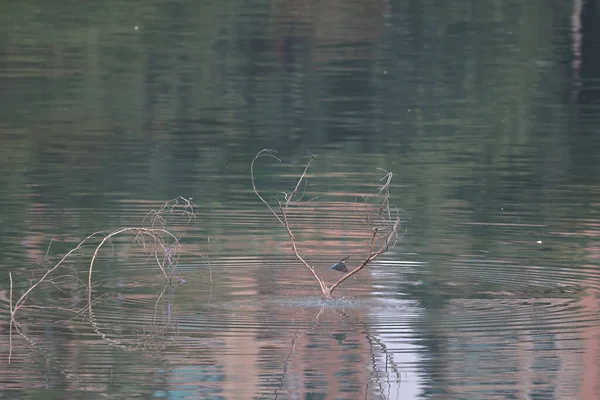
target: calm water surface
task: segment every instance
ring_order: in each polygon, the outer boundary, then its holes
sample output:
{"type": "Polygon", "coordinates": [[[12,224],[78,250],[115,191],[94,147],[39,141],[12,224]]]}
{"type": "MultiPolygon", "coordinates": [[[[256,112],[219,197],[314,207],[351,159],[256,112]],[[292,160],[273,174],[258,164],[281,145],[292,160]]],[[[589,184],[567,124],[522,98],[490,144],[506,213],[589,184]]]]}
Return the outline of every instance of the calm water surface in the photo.
{"type": "Polygon", "coordinates": [[[0,398],[338,399],[596,399],[600,397],[600,182],[600,85],[599,13],[594,1],[457,1],[390,1],[304,2],[259,0],[247,2],[146,1],[141,4],[115,0],[93,6],[65,1],[28,1],[5,6],[0,18],[0,267],[0,398]],[[277,192],[292,190],[311,152],[317,155],[309,171],[305,197],[315,201],[294,208],[292,226],[301,252],[329,284],[340,276],[328,266],[349,254],[348,267],[356,267],[368,251],[370,232],[358,213],[361,196],[376,194],[383,169],[394,173],[390,199],[402,219],[402,236],[396,246],[324,300],[312,276],[293,255],[287,234],[252,191],[249,163],[262,148],[278,149],[282,162],[262,158],[256,165],[257,186],[274,207],[277,192]],[[102,247],[94,264],[91,309],[86,292],[90,262],[100,236],[74,253],[27,297],[10,335],[11,273],[13,303],[83,239],[94,232],[151,225],[152,210],[179,196],[193,199],[195,218],[166,212],[166,226],[182,242],[175,274],[186,282],[165,281],[148,243],[135,243],[135,232],[119,234],[102,247]]]}

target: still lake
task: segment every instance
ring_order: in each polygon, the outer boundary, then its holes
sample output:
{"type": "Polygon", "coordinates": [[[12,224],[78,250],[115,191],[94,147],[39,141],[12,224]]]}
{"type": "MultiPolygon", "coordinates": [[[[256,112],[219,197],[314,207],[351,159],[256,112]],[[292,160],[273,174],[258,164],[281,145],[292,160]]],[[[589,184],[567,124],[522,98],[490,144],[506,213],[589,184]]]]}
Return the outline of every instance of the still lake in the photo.
{"type": "Polygon", "coordinates": [[[333,399],[594,399],[600,398],[600,50],[600,12],[595,1],[446,1],[379,0],[317,1],[267,0],[235,1],[150,0],[142,3],[113,0],[98,3],[31,0],[4,5],[0,18],[0,389],[0,398],[333,399]],[[275,148],[281,161],[263,157],[255,163],[255,186],[276,211],[280,192],[291,192],[313,154],[301,203],[292,205],[290,225],[300,253],[329,285],[342,275],[328,267],[346,256],[350,271],[368,256],[372,230],[362,212],[364,196],[377,196],[385,171],[393,172],[390,190],[391,213],[401,219],[397,243],[325,299],[309,270],[295,257],[287,231],[253,192],[250,165],[257,152],[275,148]],[[124,231],[105,242],[94,259],[91,295],[88,290],[90,263],[103,236],[99,233],[52,270],[70,250],[95,231],[107,235],[122,227],[167,229],[179,242],[177,255],[171,241],[154,253],[161,238],[145,236],[147,231],[124,231]],[[175,275],[166,280],[156,261],[175,275]],[[21,304],[17,300],[38,282],[21,304]]]}

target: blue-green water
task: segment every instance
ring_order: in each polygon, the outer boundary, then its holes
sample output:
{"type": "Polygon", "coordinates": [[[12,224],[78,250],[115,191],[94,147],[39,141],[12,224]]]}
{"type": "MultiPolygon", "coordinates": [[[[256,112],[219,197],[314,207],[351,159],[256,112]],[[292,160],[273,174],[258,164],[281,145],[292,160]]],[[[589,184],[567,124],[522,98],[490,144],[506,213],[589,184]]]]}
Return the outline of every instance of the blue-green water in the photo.
{"type": "Polygon", "coordinates": [[[0,299],[0,397],[13,398],[402,399],[597,399],[600,370],[600,211],[599,202],[600,53],[596,38],[600,20],[595,1],[469,2],[364,1],[328,2],[257,1],[243,2],[148,1],[141,4],[116,0],[97,4],[31,1],[5,5],[0,16],[0,299]],[[316,155],[301,191],[312,202],[292,205],[290,224],[302,255],[329,285],[341,276],[327,267],[349,254],[348,269],[356,268],[368,253],[371,234],[361,211],[363,197],[377,193],[384,170],[393,172],[390,202],[402,220],[397,244],[324,300],[310,272],[294,257],[287,232],[251,190],[250,163],[263,148],[277,149],[282,162],[260,158],[255,169],[257,187],[275,209],[277,193],[292,191],[311,153],[316,155]],[[13,303],[88,235],[128,227],[152,227],[152,211],[179,195],[194,201],[195,218],[166,210],[164,227],[180,239],[179,259],[170,260],[171,249],[154,253],[155,241],[135,242],[137,232],[123,232],[104,244],[93,264],[91,311],[86,286],[97,238],[71,256],[30,293],[10,330],[11,274],[13,303]],[[179,262],[170,284],[156,262],[179,262]]]}

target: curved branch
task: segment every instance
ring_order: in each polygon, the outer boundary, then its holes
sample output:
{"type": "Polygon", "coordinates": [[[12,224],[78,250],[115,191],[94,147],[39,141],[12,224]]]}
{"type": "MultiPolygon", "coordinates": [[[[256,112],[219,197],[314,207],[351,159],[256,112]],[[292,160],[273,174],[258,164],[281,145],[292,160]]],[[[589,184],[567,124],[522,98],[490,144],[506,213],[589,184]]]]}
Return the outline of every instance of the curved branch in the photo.
{"type": "Polygon", "coordinates": [[[256,187],[254,175],[254,169],[253,171],[255,161],[259,158],[264,157],[271,157],[275,159],[280,162],[282,160],[275,156],[274,153],[278,153],[274,150],[270,149],[263,149],[257,154],[251,163],[251,179],[252,185],[254,192],[259,198],[268,208],[281,224],[285,226],[283,221],[272,208],[269,204],[259,193],[256,187]]]}
{"type": "Polygon", "coordinates": [[[274,155],[275,151],[270,149],[263,149],[256,155],[251,164],[251,179],[254,192],[283,226],[286,230],[291,241],[294,254],[311,273],[318,282],[322,292],[326,296],[328,289],[325,283],[317,274],[314,268],[307,263],[300,254],[288,219],[288,211],[290,204],[299,201],[295,199],[302,182],[306,180],[306,175],[309,167],[315,156],[309,152],[310,158],[305,167],[294,188],[290,193],[284,192],[279,192],[277,201],[281,214],[281,218],[263,197],[259,194],[255,184],[255,179],[253,170],[255,161],[259,158],[264,157],[271,157],[280,162],[282,161],[274,155]]]}
{"type": "Polygon", "coordinates": [[[11,313],[11,318],[13,318],[16,313],[23,305],[30,293],[39,285],[44,282],[48,275],[52,273],[61,266],[66,259],[73,253],[83,247],[83,246],[88,240],[97,235],[104,235],[104,233],[99,231],[100,232],[95,232],[88,236],[79,243],[76,247],[72,249],[61,258],[54,267],[50,268],[38,281],[30,286],[30,287],[15,303],[11,313]]]}
{"type": "Polygon", "coordinates": [[[288,219],[290,205],[299,203],[305,194],[307,182],[306,176],[309,168],[315,156],[309,152],[310,157],[292,192],[280,192],[276,197],[280,216],[259,193],[256,187],[254,172],[254,162],[261,157],[271,157],[281,162],[279,158],[275,156],[276,151],[269,149],[263,149],[256,155],[251,164],[251,179],[254,192],[270,211],[284,227],[291,241],[293,252],[298,259],[311,273],[319,285],[324,296],[330,297],[334,289],[366,267],[368,264],[395,245],[398,237],[398,227],[400,223],[399,212],[397,218],[393,219],[389,203],[389,189],[393,175],[392,173],[380,168],[378,168],[386,174],[379,180],[383,182],[377,193],[373,197],[368,196],[364,198],[366,213],[363,222],[373,230],[366,259],[356,268],[339,279],[329,287],[318,275],[314,267],[308,264],[299,253],[298,247],[288,219]],[[374,197],[380,201],[377,211],[371,218],[369,210],[369,199],[374,197]],[[299,189],[304,181],[304,190],[298,198],[299,189]],[[378,239],[384,241],[377,249],[376,245],[378,239]]]}
{"type": "Polygon", "coordinates": [[[329,289],[328,289],[326,285],[323,281],[317,274],[314,269],[314,267],[310,266],[301,256],[298,251],[296,243],[295,238],[289,226],[287,218],[287,213],[283,209],[281,203],[279,203],[282,213],[284,220],[284,225],[290,238],[295,256],[299,259],[312,274],[319,284],[322,291],[325,296],[329,289]]]}
{"type": "MultiPolygon", "coordinates": [[[[100,249],[104,243],[114,236],[127,231],[133,232],[136,234],[136,238],[142,235],[146,235],[155,240],[155,244],[158,244],[164,241],[157,235],[164,234],[172,238],[176,244],[179,242],[177,237],[165,229],[157,228],[124,227],[116,230],[105,236],[98,246],[97,246],[91,259],[88,274],[88,305],[91,311],[92,297],[92,275],[94,263],[100,249]]],[[[167,281],[169,278],[163,265],[159,261],[156,256],[157,263],[167,281]]],[[[155,255],[156,251],[154,251],[155,255]]]]}
{"type": "Polygon", "coordinates": [[[374,253],[372,251],[375,239],[377,234],[377,229],[374,233],[371,240],[371,250],[370,254],[361,265],[340,278],[332,285],[328,288],[328,292],[327,296],[329,297],[335,288],[367,266],[371,262],[375,259],[389,250],[390,247],[393,247],[397,238],[397,229],[400,223],[400,218],[398,217],[395,222],[391,230],[387,236],[384,242],[378,251],[374,253]]]}
{"type": "MultiPolygon", "coordinates": [[[[380,168],[378,168],[386,173],[380,181],[385,181],[375,197],[381,198],[381,204],[377,213],[377,217],[375,221],[370,221],[367,209],[366,214],[367,218],[365,222],[372,228],[373,232],[369,246],[369,254],[362,264],[342,277],[328,288],[326,295],[328,298],[334,290],[345,281],[359,272],[375,259],[386,252],[395,245],[398,237],[398,228],[400,224],[400,217],[398,212],[395,221],[392,220],[392,214],[389,205],[389,188],[393,174],[380,168]],[[375,250],[375,243],[378,235],[383,230],[382,236],[383,242],[379,249],[375,250]],[[391,227],[388,226],[394,221],[391,227]],[[382,215],[384,216],[382,221],[382,215]]],[[[368,196],[365,200],[365,204],[367,204],[368,196]]]]}

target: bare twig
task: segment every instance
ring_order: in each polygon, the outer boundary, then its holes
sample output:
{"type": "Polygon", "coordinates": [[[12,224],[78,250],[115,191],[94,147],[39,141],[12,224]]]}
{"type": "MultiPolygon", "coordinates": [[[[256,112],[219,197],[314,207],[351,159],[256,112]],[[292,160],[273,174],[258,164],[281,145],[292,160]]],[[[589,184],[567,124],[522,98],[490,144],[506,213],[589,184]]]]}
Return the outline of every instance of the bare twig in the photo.
{"type": "MultiPolygon", "coordinates": [[[[180,248],[179,238],[164,228],[168,221],[164,218],[165,214],[177,214],[187,219],[187,224],[197,219],[194,212],[196,205],[189,199],[179,197],[165,203],[157,210],[153,210],[143,218],[151,218],[151,227],[125,227],[117,229],[107,234],[101,231],[95,232],[85,238],[75,247],[65,254],[53,267],[48,269],[36,282],[30,281],[30,287],[13,303],[13,283],[12,274],[9,272],[10,284],[10,298],[9,309],[10,313],[9,352],[9,363],[12,356],[12,332],[13,328],[22,336],[20,325],[16,320],[17,313],[23,308],[52,309],[65,311],[77,314],[81,312],[58,306],[47,306],[25,305],[30,294],[46,281],[60,291],[65,292],[60,286],[65,277],[74,276],[75,282],[79,282],[86,286],[79,278],[77,272],[72,268],[64,265],[65,261],[76,252],[85,247],[95,246],[95,249],[88,267],[87,295],[87,304],[84,309],[88,310],[91,324],[94,328],[104,339],[111,341],[101,333],[93,315],[93,267],[101,249],[107,243],[112,244],[112,238],[118,235],[131,232],[134,236],[133,242],[142,244],[149,256],[154,258],[165,279],[169,282],[172,276],[177,277],[181,283],[186,282],[175,274],[175,270],[178,264],[180,248]],[[73,270],[73,275],[52,275],[61,267],[73,270]],[[99,244],[93,245],[89,243],[97,237],[101,239],[99,244]]],[[[49,247],[42,263],[48,260],[49,247]]]]}
{"type": "Polygon", "coordinates": [[[305,178],[308,168],[314,157],[311,153],[311,158],[305,167],[303,172],[297,182],[293,191],[289,193],[284,192],[280,192],[284,201],[278,199],[277,202],[282,216],[280,217],[264,198],[259,193],[256,187],[254,172],[254,164],[256,160],[262,157],[271,157],[280,162],[282,161],[274,155],[276,151],[269,149],[263,149],[256,155],[251,164],[251,180],[254,192],[259,198],[268,208],[281,224],[285,227],[292,244],[293,250],[295,255],[312,274],[319,284],[324,294],[326,290],[326,285],[322,279],[317,274],[314,268],[305,261],[298,251],[295,238],[289,224],[288,217],[288,209],[296,194],[300,185],[305,178]]]}
{"type": "Polygon", "coordinates": [[[284,225],[289,236],[291,241],[294,253],[296,256],[305,266],[312,274],[319,284],[321,289],[323,293],[327,293],[327,287],[324,281],[319,277],[314,268],[314,267],[308,264],[299,253],[297,247],[295,238],[292,232],[288,221],[287,214],[287,206],[285,209],[279,202],[280,209],[282,210],[282,214],[284,219],[284,225]]]}
{"type": "Polygon", "coordinates": [[[210,236],[208,236],[207,242],[208,244],[207,259],[209,271],[209,279],[211,284],[213,283],[212,272],[212,267],[210,261],[210,236]]]}
{"type": "MultiPolygon", "coordinates": [[[[330,294],[335,288],[368,265],[372,261],[389,250],[389,248],[394,247],[398,238],[398,228],[400,224],[400,217],[397,210],[395,220],[393,217],[389,205],[389,188],[393,174],[390,172],[383,170],[387,174],[380,180],[385,181],[375,197],[379,199],[381,203],[379,207],[375,221],[368,218],[368,208],[366,222],[373,232],[371,238],[369,248],[369,253],[366,258],[359,266],[342,277],[329,288],[330,294]],[[382,240],[380,247],[375,250],[375,244],[378,237],[382,240]]],[[[369,198],[365,198],[365,205],[368,207],[369,198]]]]}
{"type": "Polygon", "coordinates": [[[381,169],[385,174],[381,179],[383,183],[375,197],[380,202],[375,217],[371,217],[369,211],[369,196],[364,199],[366,215],[363,221],[372,231],[368,252],[365,259],[359,266],[342,277],[329,287],[317,274],[314,267],[306,262],[299,252],[296,240],[291,228],[289,218],[289,205],[298,204],[303,198],[307,184],[307,172],[315,156],[309,152],[310,157],[292,192],[280,192],[277,197],[277,201],[281,217],[259,193],[256,187],[254,172],[254,162],[259,158],[267,156],[274,158],[281,163],[281,160],[275,156],[275,150],[263,149],[256,155],[251,164],[251,179],[254,192],[284,227],[289,236],[294,254],[311,273],[319,285],[324,296],[329,297],[338,286],[364,268],[375,259],[386,252],[395,245],[398,238],[398,228],[400,224],[400,218],[397,209],[394,217],[389,204],[389,189],[393,175],[391,172],[381,169]],[[304,181],[304,190],[298,198],[298,190],[304,181]]]}
{"type": "Polygon", "coordinates": [[[9,309],[11,316],[10,322],[9,325],[9,347],[8,364],[12,363],[11,362],[12,354],[12,331],[14,322],[15,322],[13,318],[14,313],[13,312],[13,285],[12,274],[10,271],[9,274],[10,287],[9,292],[9,309]]]}
{"type": "Polygon", "coordinates": [[[103,232],[94,232],[79,243],[76,247],[72,249],[61,258],[55,266],[46,271],[46,273],[35,283],[29,287],[29,288],[15,303],[11,313],[11,319],[13,319],[15,315],[23,306],[29,295],[36,287],[46,280],[46,278],[61,266],[69,256],[81,248],[92,238],[99,235],[103,235],[103,232]]]}
{"type": "Polygon", "coordinates": [[[53,240],[54,242],[55,237],[53,237],[50,242],[47,248],[44,258],[40,262],[35,270],[31,273],[30,278],[30,286],[31,286],[33,282],[34,276],[38,270],[44,263],[44,262],[49,261],[48,256],[53,240]]]}
{"type": "Polygon", "coordinates": [[[253,189],[255,193],[282,225],[285,225],[283,221],[272,208],[266,200],[259,194],[255,184],[254,171],[254,164],[256,160],[262,157],[270,157],[280,162],[282,161],[274,155],[277,153],[275,150],[267,149],[263,149],[256,155],[251,164],[251,178],[253,189]]]}
{"type": "Polygon", "coordinates": [[[154,246],[152,250],[152,255],[154,256],[161,271],[166,280],[168,280],[169,276],[163,264],[158,258],[158,250],[167,248],[170,246],[166,246],[162,235],[172,239],[175,244],[179,244],[178,238],[174,236],[171,232],[161,228],[151,228],[128,227],[115,230],[104,237],[101,242],[97,245],[89,265],[88,278],[88,303],[91,310],[92,298],[92,275],[94,263],[103,244],[116,235],[126,232],[130,232],[134,233],[137,240],[142,240],[141,237],[145,237],[153,241],[154,246]]]}
{"type": "Polygon", "coordinates": [[[172,200],[166,202],[157,210],[152,210],[148,212],[142,221],[143,224],[147,218],[150,218],[152,227],[158,224],[164,229],[168,223],[165,217],[165,214],[171,215],[174,214],[178,214],[188,219],[187,223],[194,222],[196,221],[196,217],[195,210],[197,209],[197,205],[192,200],[192,198],[187,198],[180,196],[172,200]]]}
{"type": "Polygon", "coordinates": [[[335,288],[367,266],[370,263],[378,257],[386,252],[392,247],[394,246],[398,237],[397,230],[400,223],[400,218],[398,217],[394,223],[392,230],[387,233],[383,243],[377,251],[373,251],[373,245],[378,232],[377,230],[374,231],[371,242],[371,247],[368,255],[361,265],[343,276],[329,288],[329,296],[335,288]]]}
{"type": "Polygon", "coordinates": [[[9,280],[10,284],[9,293],[9,310],[12,315],[13,307],[13,285],[12,274],[13,273],[9,272],[9,280]]]}

